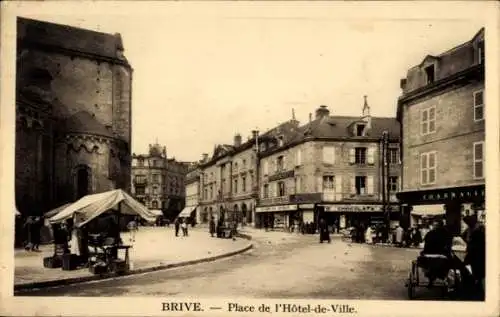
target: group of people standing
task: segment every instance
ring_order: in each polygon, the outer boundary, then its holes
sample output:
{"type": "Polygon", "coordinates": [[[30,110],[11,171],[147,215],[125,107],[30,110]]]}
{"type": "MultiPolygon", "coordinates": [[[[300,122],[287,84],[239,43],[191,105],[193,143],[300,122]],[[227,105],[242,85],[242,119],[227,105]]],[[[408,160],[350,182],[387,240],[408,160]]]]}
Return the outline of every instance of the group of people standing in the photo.
{"type": "Polygon", "coordinates": [[[180,229],[182,229],[182,235],[183,237],[187,237],[188,235],[188,219],[186,218],[176,218],[174,222],[175,234],[176,238],[177,236],[178,238],[180,229]]]}

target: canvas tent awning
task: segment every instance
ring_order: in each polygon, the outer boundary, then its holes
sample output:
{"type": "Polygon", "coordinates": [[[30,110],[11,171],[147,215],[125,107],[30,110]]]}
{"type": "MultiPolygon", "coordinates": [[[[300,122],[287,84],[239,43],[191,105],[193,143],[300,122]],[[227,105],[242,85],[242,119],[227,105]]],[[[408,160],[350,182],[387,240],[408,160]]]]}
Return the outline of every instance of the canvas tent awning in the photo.
{"type": "Polygon", "coordinates": [[[444,204],[434,204],[432,205],[417,205],[413,206],[413,209],[411,213],[412,215],[421,216],[435,216],[444,215],[445,213],[444,204]]]}
{"type": "Polygon", "coordinates": [[[111,209],[117,210],[119,204],[121,203],[120,213],[127,215],[138,215],[148,221],[153,222],[157,219],[153,212],[137,201],[121,189],[111,191],[85,196],[73,203],[63,209],[53,217],[49,219],[50,223],[58,223],[74,217],[74,222],[75,226],[80,227],[107,211],[111,209]]]}
{"type": "Polygon", "coordinates": [[[196,209],[197,206],[187,206],[179,213],[178,217],[190,217],[192,212],[196,209]]]}
{"type": "Polygon", "coordinates": [[[156,216],[163,216],[163,214],[162,210],[156,209],[148,209],[156,216]]]}
{"type": "Polygon", "coordinates": [[[17,208],[15,208],[15,216],[21,216],[21,214],[17,208]]]}
{"type": "Polygon", "coordinates": [[[44,215],[45,218],[50,218],[54,216],[64,209],[70,205],[72,204],[70,203],[68,203],[53,209],[46,213],[44,215]]]}

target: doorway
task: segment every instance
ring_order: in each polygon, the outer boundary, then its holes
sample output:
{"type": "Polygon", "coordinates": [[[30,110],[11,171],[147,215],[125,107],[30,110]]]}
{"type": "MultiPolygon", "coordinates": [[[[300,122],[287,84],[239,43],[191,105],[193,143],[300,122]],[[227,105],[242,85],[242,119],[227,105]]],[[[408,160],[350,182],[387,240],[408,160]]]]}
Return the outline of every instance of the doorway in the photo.
{"type": "Polygon", "coordinates": [[[90,194],[90,190],[89,186],[90,182],[90,171],[88,167],[86,166],[82,166],[77,169],[76,178],[77,176],[77,188],[76,192],[77,196],[76,198],[79,199],[89,194],[90,194]]]}

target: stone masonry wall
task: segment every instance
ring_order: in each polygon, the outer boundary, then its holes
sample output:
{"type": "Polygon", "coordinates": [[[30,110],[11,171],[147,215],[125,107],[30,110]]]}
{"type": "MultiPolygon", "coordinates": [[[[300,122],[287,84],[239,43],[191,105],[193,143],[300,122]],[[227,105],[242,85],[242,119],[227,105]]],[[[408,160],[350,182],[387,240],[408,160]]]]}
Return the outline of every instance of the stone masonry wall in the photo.
{"type": "Polygon", "coordinates": [[[403,175],[403,190],[415,190],[427,188],[420,184],[420,153],[437,150],[437,183],[426,187],[446,187],[479,184],[484,183],[484,180],[473,180],[472,156],[473,142],[484,140],[484,120],[474,123],[473,92],[485,88],[483,83],[477,82],[452,90],[448,91],[436,96],[426,98],[418,103],[405,107],[403,118],[403,158],[404,162],[403,175]],[[431,134],[422,136],[420,132],[420,120],[421,110],[436,105],[436,132],[431,134]]]}

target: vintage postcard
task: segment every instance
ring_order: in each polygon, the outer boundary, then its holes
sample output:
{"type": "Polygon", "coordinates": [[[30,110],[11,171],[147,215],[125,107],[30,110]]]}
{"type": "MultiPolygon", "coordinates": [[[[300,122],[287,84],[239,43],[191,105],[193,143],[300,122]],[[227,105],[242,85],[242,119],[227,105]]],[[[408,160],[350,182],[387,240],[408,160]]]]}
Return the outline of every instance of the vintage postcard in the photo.
{"type": "Polygon", "coordinates": [[[499,312],[498,230],[499,100],[499,4],[492,1],[459,2],[305,1],[206,1],[11,1],[1,5],[1,192],[1,316],[209,316],[497,316],[499,312]]]}

